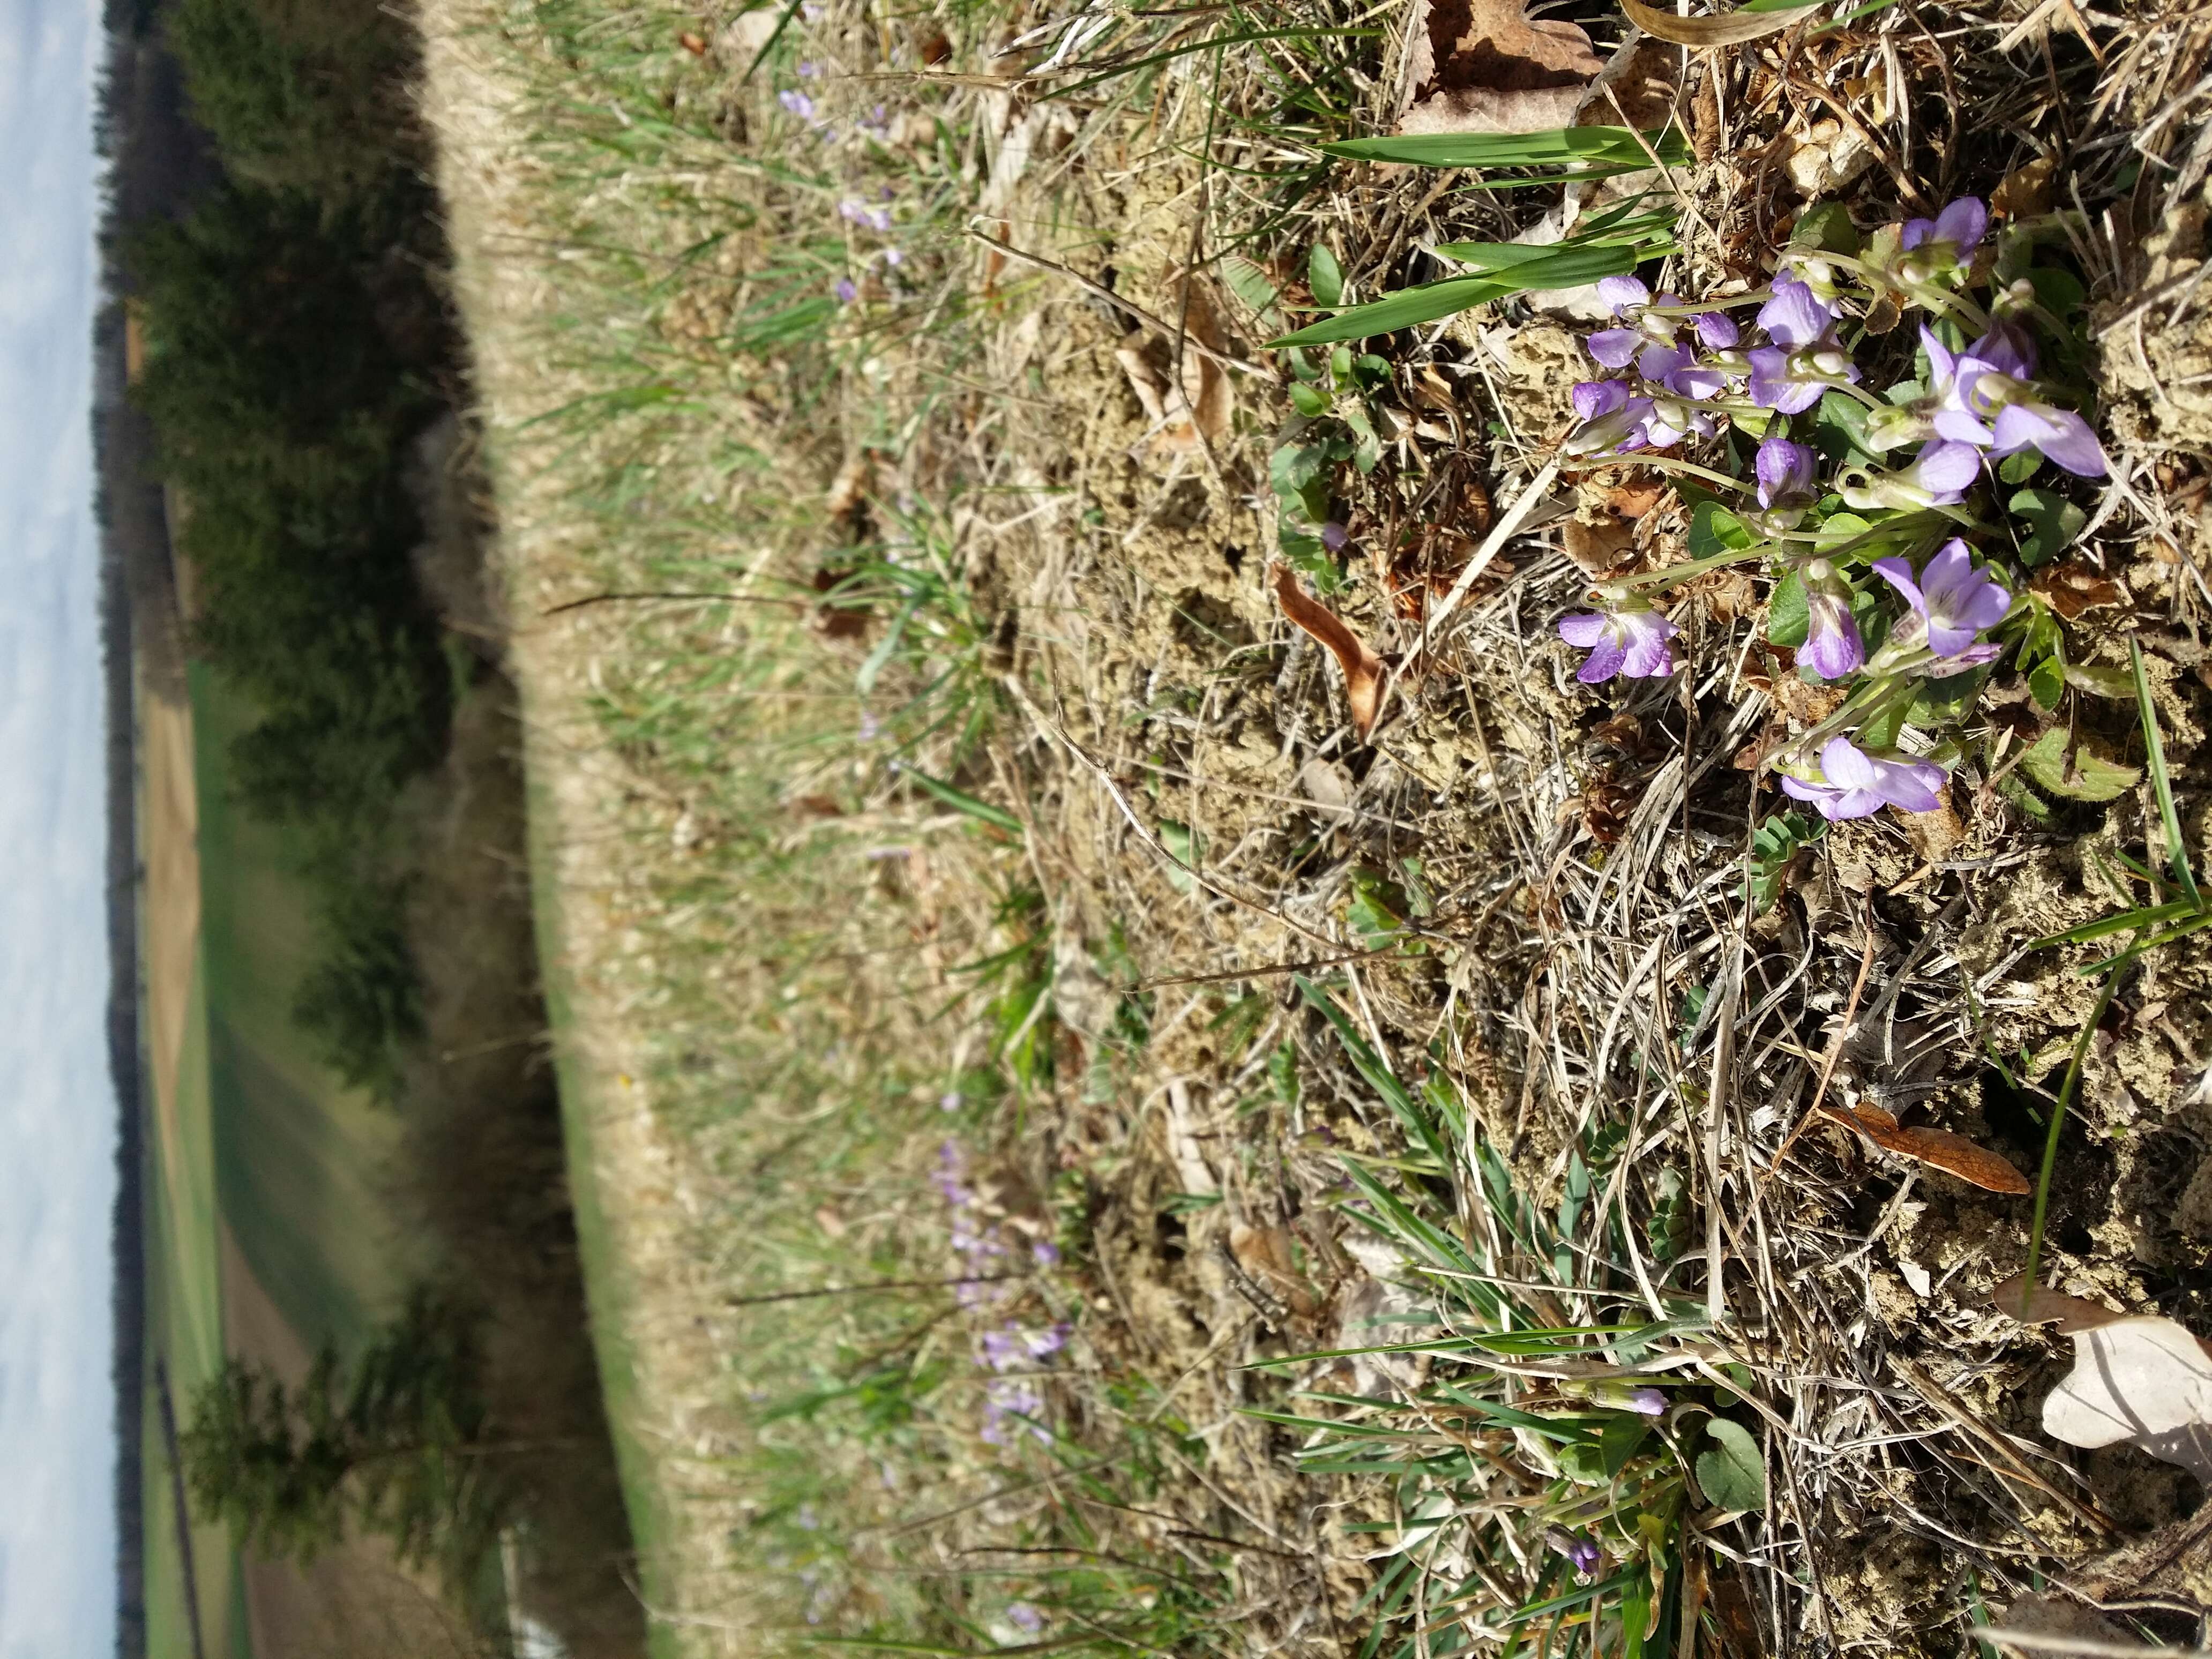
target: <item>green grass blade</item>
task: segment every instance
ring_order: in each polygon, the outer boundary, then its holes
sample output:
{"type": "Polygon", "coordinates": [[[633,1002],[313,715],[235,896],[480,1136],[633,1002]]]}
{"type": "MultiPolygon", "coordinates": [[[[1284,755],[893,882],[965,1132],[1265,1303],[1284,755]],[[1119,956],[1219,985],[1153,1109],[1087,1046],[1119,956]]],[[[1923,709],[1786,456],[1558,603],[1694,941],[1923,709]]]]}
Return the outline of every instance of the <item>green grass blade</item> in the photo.
{"type": "Polygon", "coordinates": [[[1539,250],[1539,258],[1516,262],[1493,273],[1445,279],[1402,290],[1353,307],[1268,343],[1273,348],[1329,343],[1364,338],[1447,317],[1474,307],[1524,291],[1579,287],[1607,276],[1627,274],[1656,252],[1637,244],[1562,244],[1539,250]]]}
{"type": "Polygon", "coordinates": [[[1451,1152],[1434,1122],[1401,1082],[1355,1029],[1341,1009],[1314,982],[1300,975],[1292,982],[1307,1001],[1326,1018],[1357,1072],[1383,1100],[1419,1146],[1431,1157],[1440,1174],[1452,1168],[1451,1152]]]}
{"type": "Polygon", "coordinates": [[[2078,1036],[2051,1118],[2035,1194],[2030,1239],[2023,1276],[2022,1317],[2026,1315],[2038,1284],[2040,1255],[2046,1221],[2048,1200],[2063,1125],[2077,1088],[2087,1048],[2113,997],[2121,975],[2118,969],[2138,952],[2131,951],[2118,959],[2114,970],[2107,977],[2092,1012],[2078,1036]]]}
{"type": "Polygon", "coordinates": [[[2115,971],[2133,957],[2144,954],[2212,926],[2212,912],[2194,916],[2182,926],[2166,930],[2142,940],[2126,951],[2081,968],[2076,971],[2084,978],[2115,971]]]}
{"type": "Polygon", "coordinates": [[[1508,295],[1517,286],[1498,276],[1477,276],[1447,279],[1398,291],[1382,299],[1358,306],[1269,342],[1271,349],[1330,343],[1361,339],[1442,319],[1508,295]]]}
{"type": "Polygon", "coordinates": [[[899,769],[901,775],[945,805],[960,812],[1018,836],[1026,834],[1021,820],[1008,811],[980,799],[912,766],[902,765],[899,769]]]}
{"type": "MultiPolygon", "coordinates": [[[[1322,144],[1322,152],[1346,160],[1386,161],[1443,168],[1554,167],[1581,162],[1612,163],[1633,168],[1649,167],[1650,159],[1636,134],[1622,127],[1588,126],[1522,134],[1436,134],[1377,137],[1322,144]]],[[[1669,166],[1687,159],[1688,149],[1679,133],[1652,134],[1652,147],[1669,166]]]]}
{"type": "Polygon", "coordinates": [[[2184,899],[2154,907],[2147,907],[2100,919],[2031,942],[2026,948],[2032,951],[2061,944],[2084,943],[2117,933],[2140,927],[2154,927],[2175,917],[2195,914],[2199,907],[2191,900],[2184,899]]]}
{"type": "Polygon", "coordinates": [[[2130,638],[2131,666],[2147,747],[2147,763],[2161,816],[2174,875],[2193,906],[2202,910],[2203,902],[2191,872],[2165,757],[2159,725],[2138,641],[2130,638]]]}

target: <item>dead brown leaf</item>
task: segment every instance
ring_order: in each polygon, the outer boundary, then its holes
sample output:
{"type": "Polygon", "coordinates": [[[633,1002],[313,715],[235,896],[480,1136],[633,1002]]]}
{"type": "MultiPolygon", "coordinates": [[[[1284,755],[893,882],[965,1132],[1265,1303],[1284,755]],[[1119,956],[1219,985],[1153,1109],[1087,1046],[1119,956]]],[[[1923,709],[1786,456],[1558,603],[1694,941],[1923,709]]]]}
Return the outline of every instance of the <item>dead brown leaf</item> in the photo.
{"type": "Polygon", "coordinates": [[[1996,1310],[2026,1324],[2053,1324],[2058,1334],[2070,1334],[2078,1330],[2094,1329],[2128,1316],[2040,1285],[2034,1290],[2023,1312],[2021,1294],[2026,1275],[2015,1274],[1992,1288],[1990,1302],[1996,1310]]]}
{"type": "Polygon", "coordinates": [[[1709,1598],[1718,1617],[1723,1641],[1731,1659],[1763,1659],[1764,1647],[1758,1613],[1741,1579],[1732,1573],[1714,1577],[1710,1585],[1709,1598]]]}
{"type": "Polygon", "coordinates": [[[1886,289],[1877,292],[1868,310],[1864,324],[1866,332],[1875,335],[1888,334],[1898,326],[1904,315],[1899,299],[1891,291],[1886,289]]]}
{"type": "Polygon", "coordinates": [[[1606,845],[1616,844],[1625,833],[1641,792],[1632,792],[1608,779],[1594,779],[1570,805],[1578,807],[1583,825],[1595,841],[1606,845]]]}
{"type": "Polygon", "coordinates": [[[1512,133],[1543,131],[1571,125],[1584,90],[1603,67],[1583,29],[1558,20],[1529,20],[1520,0],[1418,0],[1410,21],[1397,131],[1407,134],[1468,132],[1512,133]]]}
{"type": "Polygon", "coordinates": [[[1231,1227],[1228,1243],[1232,1257],[1246,1273],[1263,1284],[1298,1318],[1310,1317],[1320,1306],[1313,1290],[1297,1267],[1291,1234],[1279,1224],[1255,1227],[1238,1224],[1231,1227]]]}
{"type": "Polygon", "coordinates": [[[2117,581],[2078,561],[2069,561],[2039,571],[2030,583],[2031,590],[2043,598],[2063,619],[2072,621],[2087,610],[2119,604],[2124,596],[2117,581]]]}
{"type": "Polygon", "coordinates": [[[1774,667],[1763,688],[1778,708],[1790,718],[1809,726],[1820,723],[1841,707],[1847,695],[1842,688],[1827,684],[1815,684],[1800,678],[1796,672],[1794,655],[1784,647],[1773,647],[1774,667]]]}
{"type": "MultiPolygon", "coordinates": [[[[825,602],[815,608],[810,619],[812,626],[826,639],[854,639],[865,635],[870,621],[870,612],[864,605],[852,603],[839,605],[825,602]]],[[[815,591],[826,596],[833,593],[853,577],[853,571],[825,568],[816,571],[812,582],[815,591]]]]}
{"type": "Polygon", "coordinates": [[[2008,173],[1991,193],[1990,207],[1996,216],[2014,220],[2038,216],[2050,210],[2052,198],[2052,184],[2057,167],[2057,157],[2047,155],[2008,173]]]}
{"type": "Polygon", "coordinates": [[[1648,36],[1637,36],[1616,50],[1583,96],[1575,125],[1628,125],[1645,132],[1662,129],[1674,119],[1680,88],[1682,55],[1667,44],[1648,36]]]}
{"type": "Polygon", "coordinates": [[[1657,507],[1669,487],[1663,476],[1646,472],[1631,473],[1612,486],[1607,495],[1607,505],[1616,516],[1631,521],[1640,519],[1657,507]]]}
{"type": "Polygon", "coordinates": [[[1759,13],[1735,12],[1718,15],[1686,17],[1644,3],[1644,0],[1621,0],[1623,10],[1632,21],[1650,34],[1677,45],[1695,47],[1711,47],[1746,43],[1780,31],[1802,20],[1802,9],[1759,13]]]}
{"type": "Polygon", "coordinates": [[[1729,624],[1759,608],[1758,591],[1749,574],[1741,570],[1723,570],[1713,572],[1688,584],[1685,591],[1696,593],[1705,600],[1715,619],[1729,624]]]}
{"type": "Polygon", "coordinates": [[[1279,600],[1287,619],[1323,645],[1334,657],[1344,676],[1355,735],[1364,740],[1379,714],[1388,670],[1382,659],[1334,614],[1305,592],[1292,570],[1279,562],[1273,568],[1279,600]]]}
{"type": "Polygon", "coordinates": [[[1612,569],[1635,544],[1636,534],[1633,524],[1601,514],[1593,523],[1571,519],[1561,526],[1561,547],[1583,572],[1596,577],[1612,569]]]}
{"type": "Polygon", "coordinates": [[[1115,353],[1147,415],[1149,447],[1154,454],[1192,453],[1217,446],[1228,437],[1234,408],[1234,389],[1227,374],[1210,353],[1221,354],[1225,343],[1218,316],[1202,285],[1193,283],[1176,295],[1187,337],[1179,375],[1171,359],[1176,343],[1154,336],[1119,346],[1115,353]],[[1188,349],[1193,341],[1206,351],[1188,349]]]}
{"type": "Polygon", "coordinates": [[[1856,1128],[1881,1148],[1945,1171],[1985,1190],[2022,1195],[2033,1190],[2031,1184],[2008,1160],[1960,1135],[1933,1128],[1901,1127],[1894,1115],[1881,1108],[1866,1105],[1847,1108],[1825,1102],[1821,1109],[1838,1121],[1856,1128]]]}
{"type": "Polygon", "coordinates": [[[2152,1650],[2129,1640],[2127,1631],[2089,1609],[2051,1593],[2020,1596],[1998,1620],[1978,1633],[2014,1659],[2048,1659],[2055,1653],[2063,1659],[2068,1650],[2046,1639],[2031,1644],[2005,1641],[2008,1633],[2083,1643],[2083,1651],[2109,1652],[2117,1648],[2140,1647],[2146,1655],[2152,1650]]]}

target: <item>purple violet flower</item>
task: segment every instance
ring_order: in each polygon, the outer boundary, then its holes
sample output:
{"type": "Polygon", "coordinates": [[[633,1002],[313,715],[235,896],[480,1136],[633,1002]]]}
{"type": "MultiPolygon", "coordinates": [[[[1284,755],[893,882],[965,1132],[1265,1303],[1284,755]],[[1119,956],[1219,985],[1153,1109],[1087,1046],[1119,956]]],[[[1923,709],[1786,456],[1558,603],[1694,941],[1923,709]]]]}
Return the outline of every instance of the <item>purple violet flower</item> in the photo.
{"type": "Polygon", "coordinates": [[[1998,410],[1995,423],[1991,458],[2001,459],[2033,447],[2060,468],[2078,477],[2098,477],[2107,473],[2107,462],[2096,435],[2081,414],[2021,395],[1998,410]]]}
{"type": "Polygon", "coordinates": [[[1989,449],[1994,459],[2034,447],[2059,467],[2081,477],[2102,477],[2108,471],[2106,459],[2093,429],[2079,413],[2049,404],[2035,395],[2037,389],[2021,372],[2032,362],[2010,325],[2000,325],[1971,351],[1954,356],[1923,326],[1921,341],[1930,362],[1930,392],[1936,430],[1944,437],[1989,449]],[[1991,349],[1994,360],[1978,355],[1984,346],[1991,349]]]}
{"type": "Polygon", "coordinates": [[[1826,560],[1816,558],[1807,562],[1801,573],[1808,603],[1808,634],[1796,653],[1797,660],[1826,681],[1846,679],[1863,665],[1866,655],[1863,641],[1851,609],[1852,591],[1826,560]]]}
{"type": "Polygon", "coordinates": [[[1739,327],[1724,310],[1700,312],[1694,319],[1695,330],[1700,340],[1709,349],[1722,350],[1736,347],[1741,338],[1739,327]]]}
{"type": "Polygon", "coordinates": [[[957,1142],[948,1139],[942,1144],[933,1180],[946,1203],[957,1210],[965,1208],[974,1202],[974,1194],[962,1184],[961,1177],[964,1173],[964,1160],[957,1142]]]}
{"type": "Polygon", "coordinates": [[[981,1363],[994,1372],[1003,1372],[1012,1370],[1028,1359],[1028,1350],[1020,1333],[1014,1326],[1009,1325],[1003,1329],[985,1332],[981,1339],[983,1353],[981,1363]]]}
{"type": "Polygon", "coordinates": [[[1817,403],[1825,390],[1840,382],[1857,382],[1862,374],[1833,338],[1837,314],[1803,282],[1784,277],[1774,283],[1771,297],[1762,306],[1757,319],[1772,343],[1749,351],[1749,396],[1754,404],[1786,414],[1798,413],[1817,403]]]}
{"type": "Polygon", "coordinates": [[[1984,203],[1974,198],[1961,198],[1946,205],[1934,219],[1912,219],[1904,223],[1900,246],[1911,258],[1902,262],[1903,270],[1912,280],[1922,280],[1946,276],[1966,269],[1986,232],[1990,215],[1984,203]]]}
{"type": "Polygon", "coordinates": [[[1688,437],[1711,437],[1718,428],[1714,414],[1681,398],[1654,398],[1640,427],[1644,447],[1662,449],[1670,447],[1688,437]]]}
{"type": "Polygon", "coordinates": [[[1050,1241],[1038,1240],[1032,1243],[1031,1249],[1033,1259],[1041,1267],[1049,1267],[1058,1266],[1061,1259],[1060,1253],[1057,1246],[1050,1241]]]}
{"type": "Polygon", "coordinates": [[[838,210],[845,219],[881,234],[889,232],[892,225],[891,215],[888,208],[871,204],[856,198],[847,198],[841,201],[838,210]]]}
{"type": "Polygon", "coordinates": [[[1593,359],[1604,368],[1618,370],[1627,367],[1648,340],[1639,329],[1622,327],[1595,331],[1586,338],[1584,344],[1593,359]]]}
{"type": "Polygon", "coordinates": [[[1812,498],[1816,475],[1817,458],[1814,449],[1778,435],[1763,440],[1753,458],[1759,501],[1763,508],[1796,504],[1812,498]]]}
{"type": "Polygon", "coordinates": [[[1020,1631],[1031,1635],[1039,1633],[1043,1626],[1044,1620],[1042,1613],[1035,1606],[1025,1601],[1018,1601],[1009,1604],[1006,1609],[1006,1616],[1009,1622],[1020,1631]]]}
{"type": "Polygon", "coordinates": [[[1653,343],[1645,346],[1637,357],[1637,371],[1644,380],[1659,384],[1675,395],[1696,400],[1705,400],[1726,389],[1732,377],[1725,367],[1717,362],[1698,361],[1688,345],[1653,343]]]}
{"type": "Polygon", "coordinates": [[[1583,684],[1595,684],[1622,675],[1631,678],[1659,678],[1673,673],[1677,666],[1670,641],[1680,630],[1662,613],[1650,609],[1583,613],[1564,617],[1559,623],[1559,635],[1567,643],[1591,653],[1577,673],[1583,684]]]}
{"type": "Polygon", "coordinates": [[[1814,295],[1809,285],[1790,277],[1774,282],[1771,298],[1760,307],[1756,321],[1774,343],[1793,352],[1828,343],[1836,319],[1834,312],[1814,295]]]}
{"type": "Polygon", "coordinates": [[[1608,307],[1613,315],[1618,318],[1632,308],[1639,308],[1650,301],[1651,295],[1649,287],[1638,278],[1627,275],[1613,275],[1600,278],[1595,286],[1598,295],[1608,307]]]}
{"type": "Polygon", "coordinates": [[[1994,323],[1989,331],[1970,347],[1967,354],[2002,374],[2020,380],[2033,379],[2037,369],[2037,353],[2033,341],[2027,331],[2016,323],[2002,320],[1994,323]]]}
{"type": "Polygon", "coordinates": [[[1346,526],[1331,520],[1319,527],[1318,537],[1325,550],[1332,554],[1340,552],[1350,541],[1350,534],[1346,526]]]}
{"type": "MultiPolygon", "coordinates": [[[[1625,325],[1594,332],[1585,342],[1586,348],[1598,362],[1608,368],[1622,369],[1647,346],[1670,346],[1675,337],[1678,319],[1649,313],[1648,307],[1672,307],[1680,304],[1677,295],[1663,292],[1654,297],[1646,285],[1634,276],[1615,276],[1601,278],[1596,285],[1599,295],[1625,325]]],[[[1645,370],[1648,378],[1657,379],[1659,375],[1645,370]]]]}
{"type": "Polygon", "coordinates": [[[1650,398],[1632,396],[1627,382],[1617,380],[1581,381],[1573,387],[1572,401],[1582,424],[1564,441],[1563,452],[1574,456],[1626,453],[1649,446],[1650,438],[1646,427],[1653,406],[1650,398]]]}
{"type": "Polygon", "coordinates": [[[793,88],[781,91],[777,94],[779,104],[787,112],[802,119],[811,120],[815,113],[815,106],[811,97],[804,91],[793,88]]]}
{"type": "Polygon", "coordinates": [[[1863,483],[1846,483],[1840,492],[1848,505],[1859,508],[1878,507],[1911,510],[1930,506],[1959,504],[1981,473],[1981,453],[1970,444],[1938,438],[1924,445],[1911,464],[1890,472],[1868,474],[1863,483]]]}
{"type": "MultiPolygon", "coordinates": [[[[2010,608],[2011,594],[1983,567],[1976,567],[1964,542],[1954,538],[1928,559],[1916,580],[1906,560],[1898,556],[1876,561],[1871,568],[1905,599],[1917,620],[1904,626],[1913,633],[1924,632],[1925,641],[1938,659],[1959,659],[1967,655],[1981,631],[2001,622],[2010,608]]],[[[1917,643],[1905,631],[1892,637],[1908,643],[1917,643]]]]}
{"type": "Polygon", "coordinates": [[[859,298],[859,288],[850,277],[841,277],[833,286],[833,294],[840,305],[850,305],[859,298]]]}
{"type": "Polygon", "coordinates": [[[1033,1419],[1042,1416],[1045,1404],[1040,1393],[1021,1379],[995,1378],[987,1385],[985,1395],[985,1422],[980,1436],[986,1443],[1000,1445],[1009,1443],[1010,1430],[1029,1429],[1039,1440],[1049,1440],[1049,1433],[1033,1419]]]}
{"type": "Polygon", "coordinates": [[[1771,346],[1753,349],[1749,354],[1748,397],[1754,404],[1783,414],[1798,414],[1817,404],[1826,391],[1839,380],[1856,382],[1861,372],[1838,350],[1828,347],[1796,354],[1771,346]]]}
{"type": "Polygon", "coordinates": [[[1939,805],[1947,775],[1932,763],[1882,758],[1869,755],[1844,736],[1831,738],[1821,750],[1818,779],[1808,780],[1788,774],[1781,775],[1782,789],[1793,798],[1811,804],[1829,821],[1839,821],[1871,816],[1887,805],[1911,812],[1932,811],[1939,805]]]}
{"type": "Polygon", "coordinates": [[[1585,1579],[1593,1577],[1603,1564],[1602,1552],[1595,1540],[1586,1534],[1576,1533],[1557,1526],[1547,1528],[1546,1541],[1548,1547],[1569,1562],[1579,1577],[1585,1579]]]}

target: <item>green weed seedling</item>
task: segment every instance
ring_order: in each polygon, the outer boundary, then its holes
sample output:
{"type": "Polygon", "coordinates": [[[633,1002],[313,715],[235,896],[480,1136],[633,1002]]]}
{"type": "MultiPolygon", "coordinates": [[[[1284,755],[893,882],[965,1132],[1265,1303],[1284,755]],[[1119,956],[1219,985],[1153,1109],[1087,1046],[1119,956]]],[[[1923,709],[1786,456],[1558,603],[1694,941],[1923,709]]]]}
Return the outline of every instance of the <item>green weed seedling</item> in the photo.
{"type": "MultiPolygon", "coordinates": [[[[1419,1091],[1407,1087],[1325,989],[1301,978],[1297,988],[1328,1025],[1347,1060],[1406,1132],[1406,1155],[1389,1160],[1346,1157],[1346,1219],[1389,1247],[1404,1265],[1397,1285],[1410,1310],[1384,1321],[1405,1328],[1397,1339],[1263,1362],[1269,1369],[1379,1358],[1401,1379],[1387,1399],[1304,1392],[1300,1409],[1253,1413],[1301,1436],[1297,1461],[1306,1473],[1382,1482],[1395,1501],[1389,1520],[1364,1525],[1377,1575],[1364,1602],[1361,1659],[1485,1650],[1666,1657],[1684,1642],[1686,1516],[1760,1512],[1767,1503],[1765,1455],[1734,1394],[1685,1380],[1680,1343],[1707,1329],[1701,1310],[1668,1300],[1654,1314],[1626,1264],[1626,1205],[1599,1199],[1626,1146],[1620,1131],[1592,1133],[1571,1155],[1557,1206],[1538,1205],[1468,1117],[1457,1088],[1441,1077],[1419,1091]]],[[[1671,1256],[1678,1182],[1645,1224],[1671,1256]]]]}
{"type": "MultiPolygon", "coordinates": [[[[1279,507],[1279,544],[1285,559],[1328,596],[1344,586],[1335,558],[1348,538],[1336,518],[1335,480],[1340,467],[1348,461],[1363,477],[1373,471],[1395,428],[1376,396],[1389,387],[1392,371],[1385,359],[1339,345],[1323,353],[1293,348],[1287,356],[1293,379],[1290,392],[1295,412],[1281,430],[1269,460],[1270,482],[1279,507]]],[[[1341,280],[1326,249],[1316,246],[1310,262],[1313,291],[1324,304],[1342,293],[1341,280]]]]}

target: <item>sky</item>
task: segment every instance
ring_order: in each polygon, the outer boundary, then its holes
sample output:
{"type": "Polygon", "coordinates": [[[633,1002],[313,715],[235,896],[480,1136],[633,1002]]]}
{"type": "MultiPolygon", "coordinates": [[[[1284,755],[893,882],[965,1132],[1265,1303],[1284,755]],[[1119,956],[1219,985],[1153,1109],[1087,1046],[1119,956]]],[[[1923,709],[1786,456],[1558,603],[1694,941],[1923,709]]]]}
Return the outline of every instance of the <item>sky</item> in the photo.
{"type": "Polygon", "coordinates": [[[0,0],[0,1463],[8,1492],[0,1507],[0,1659],[67,1659],[112,1653],[116,1597],[109,1239],[116,1115],[103,1034],[108,976],[104,900],[104,718],[96,607],[98,544],[93,517],[90,331],[99,280],[93,241],[97,199],[91,122],[100,17],[91,0],[0,0]]]}

